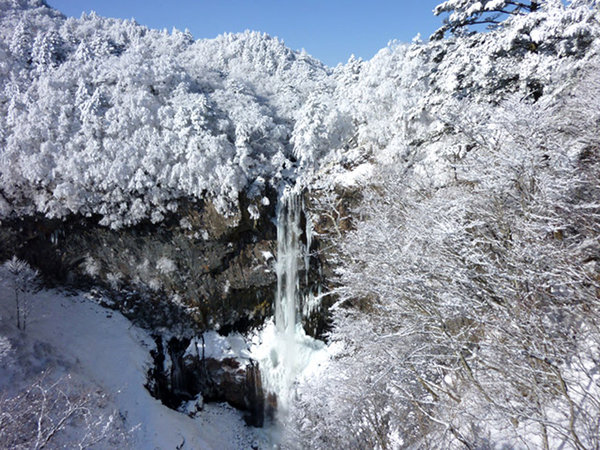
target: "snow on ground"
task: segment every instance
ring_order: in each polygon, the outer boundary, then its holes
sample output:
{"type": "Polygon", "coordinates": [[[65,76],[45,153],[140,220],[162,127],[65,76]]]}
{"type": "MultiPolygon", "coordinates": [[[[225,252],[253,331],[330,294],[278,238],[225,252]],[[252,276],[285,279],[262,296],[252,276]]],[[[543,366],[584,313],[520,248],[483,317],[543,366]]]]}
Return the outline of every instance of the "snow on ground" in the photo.
{"type": "Polygon", "coordinates": [[[243,365],[247,364],[251,355],[246,341],[242,335],[238,333],[231,333],[227,336],[221,336],[215,331],[209,331],[204,333],[203,337],[203,341],[198,339],[192,339],[184,355],[190,355],[203,354],[205,358],[213,358],[219,360],[227,358],[232,358],[237,359],[239,363],[243,365]]]}
{"type": "Polygon", "coordinates": [[[352,187],[364,182],[369,179],[372,175],[374,166],[370,163],[363,163],[351,170],[341,173],[340,173],[335,176],[335,183],[340,185],[344,187],[352,187]]]}
{"type": "Polygon", "coordinates": [[[146,373],[151,363],[150,351],[154,344],[148,333],[134,326],[118,312],[105,309],[81,295],[68,296],[56,291],[44,291],[29,295],[30,313],[26,332],[16,328],[14,294],[0,279],[0,397],[10,396],[29,384],[44,370],[49,369],[58,374],[69,374],[69,380],[78,380],[77,384],[83,383],[87,389],[101,390],[108,394],[107,414],[111,408],[118,410],[126,428],[131,430],[131,447],[145,449],[232,449],[256,447],[261,440],[260,431],[246,426],[240,413],[227,405],[208,405],[193,419],[184,414],[169,409],[152,397],[144,387],[146,373]]]}

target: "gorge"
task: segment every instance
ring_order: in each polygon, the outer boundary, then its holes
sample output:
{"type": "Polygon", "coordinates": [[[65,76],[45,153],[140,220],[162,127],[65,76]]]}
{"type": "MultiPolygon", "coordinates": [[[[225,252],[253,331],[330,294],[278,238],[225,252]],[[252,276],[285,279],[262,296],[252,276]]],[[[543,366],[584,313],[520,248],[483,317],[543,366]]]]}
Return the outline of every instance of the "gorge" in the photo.
{"type": "Polygon", "coordinates": [[[85,447],[89,435],[114,448],[365,448],[388,449],[599,448],[600,409],[600,38],[597,0],[523,2],[447,0],[434,10],[448,19],[429,41],[391,42],[368,61],[353,58],[333,68],[260,32],[225,33],[214,39],[194,39],[189,32],[153,30],[130,20],[104,18],[94,13],[68,18],[42,0],[0,0],[0,411],[0,446],[40,448],[36,424],[70,423],[50,435],[54,447],[85,447]],[[57,421],[70,404],[84,404],[75,420],[57,421]],[[470,26],[491,19],[490,31],[470,26]],[[51,398],[54,409],[36,407],[51,398]]]}

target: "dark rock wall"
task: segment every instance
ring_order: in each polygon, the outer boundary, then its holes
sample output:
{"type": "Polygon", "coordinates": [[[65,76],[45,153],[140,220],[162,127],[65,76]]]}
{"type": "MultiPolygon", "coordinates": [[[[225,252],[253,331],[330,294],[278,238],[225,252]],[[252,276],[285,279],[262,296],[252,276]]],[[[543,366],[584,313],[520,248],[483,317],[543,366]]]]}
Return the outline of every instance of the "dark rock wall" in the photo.
{"type": "Polygon", "coordinates": [[[210,202],[180,202],[179,211],[160,224],[142,223],[134,227],[116,230],[97,225],[98,218],[69,217],[65,220],[52,220],[42,217],[29,217],[3,222],[0,227],[0,260],[16,255],[39,269],[47,280],[76,287],[87,285],[99,286],[114,293],[119,308],[134,321],[150,327],[170,327],[181,319],[195,330],[220,329],[243,330],[260,323],[270,314],[276,285],[276,277],[273,265],[276,252],[275,196],[272,192],[269,206],[254,202],[261,215],[256,221],[252,219],[247,210],[250,201],[242,199],[236,214],[228,217],[219,214],[210,202]]]}
{"type": "Polygon", "coordinates": [[[154,366],[148,371],[148,381],[146,386],[150,393],[170,408],[177,409],[182,403],[194,399],[199,393],[207,402],[227,402],[232,406],[245,412],[245,419],[249,426],[262,427],[265,420],[265,398],[258,363],[250,359],[241,361],[234,358],[225,358],[221,359],[207,358],[201,353],[185,354],[191,340],[185,338],[181,339],[173,337],[166,341],[162,336],[155,335],[156,349],[152,351],[154,366]]]}

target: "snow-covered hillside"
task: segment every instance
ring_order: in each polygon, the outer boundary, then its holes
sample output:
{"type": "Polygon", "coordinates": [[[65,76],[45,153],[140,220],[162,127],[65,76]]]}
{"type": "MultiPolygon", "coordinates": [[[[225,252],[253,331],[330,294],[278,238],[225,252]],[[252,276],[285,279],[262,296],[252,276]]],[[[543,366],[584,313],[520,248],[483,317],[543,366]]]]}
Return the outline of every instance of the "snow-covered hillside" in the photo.
{"type": "Polygon", "coordinates": [[[0,141],[2,145],[0,215],[42,213],[50,217],[63,217],[68,214],[101,215],[101,224],[118,227],[149,219],[159,223],[167,212],[177,209],[177,199],[211,197],[223,213],[236,209],[239,190],[250,188],[253,195],[261,194],[266,179],[275,180],[285,176],[294,158],[289,142],[297,112],[310,92],[323,90],[329,70],[311,57],[291,51],[278,40],[257,32],[221,36],[214,40],[194,41],[190,34],[174,30],[171,34],[149,29],[128,21],[101,18],[93,14],[78,19],[66,18],[40,0],[4,1],[0,4],[0,96],[0,141]]]}
{"type": "Polygon", "coordinates": [[[368,62],[353,60],[332,70],[306,55],[289,50],[281,41],[256,32],[224,35],[212,40],[194,40],[187,32],[151,30],[129,21],[102,18],[92,14],[78,19],[66,18],[40,0],[3,1],[0,7],[0,142],[4,151],[0,163],[0,216],[5,217],[39,212],[49,217],[64,217],[72,213],[99,217],[101,224],[117,228],[149,219],[159,223],[168,212],[178,210],[178,199],[211,197],[221,212],[234,213],[241,190],[258,197],[268,184],[275,186],[283,179],[320,167],[328,154],[333,161],[344,160],[344,150],[357,145],[380,160],[399,157],[426,167],[420,170],[443,172],[440,162],[452,150],[433,147],[414,155],[414,143],[437,140],[449,117],[468,98],[494,102],[514,91],[535,97],[558,90],[585,62],[598,33],[593,13],[584,5],[565,9],[559,5],[512,19],[510,28],[486,35],[409,45],[393,43],[368,62]]]}
{"type": "Polygon", "coordinates": [[[56,428],[56,433],[48,442],[48,448],[75,448],[98,442],[91,448],[160,448],[246,449],[258,446],[265,439],[245,425],[240,412],[227,405],[206,404],[203,411],[194,418],[166,407],[146,390],[146,374],[151,364],[150,351],[155,344],[147,332],[134,326],[119,313],[105,309],[84,295],[68,295],[63,292],[43,290],[28,297],[28,322],[26,331],[17,329],[14,305],[14,292],[3,278],[0,282],[0,388],[2,392],[0,426],[0,448],[37,448],[37,419],[41,417],[44,437],[56,428]],[[29,395],[14,403],[11,398],[28,391],[29,395]],[[64,428],[56,426],[65,418],[64,428]]]}

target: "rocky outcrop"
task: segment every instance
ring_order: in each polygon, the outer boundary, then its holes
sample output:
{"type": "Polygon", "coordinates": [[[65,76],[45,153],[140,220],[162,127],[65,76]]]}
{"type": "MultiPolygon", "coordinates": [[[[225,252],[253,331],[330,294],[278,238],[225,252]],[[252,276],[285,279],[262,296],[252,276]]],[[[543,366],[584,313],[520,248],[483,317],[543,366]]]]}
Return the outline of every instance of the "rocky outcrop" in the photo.
{"type": "Polygon", "coordinates": [[[0,227],[0,260],[14,255],[27,260],[50,280],[77,287],[84,285],[99,286],[114,293],[115,306],[137,323],[152,328],[187,327],[197,331],[206,329],[243,330],[262,322],[265,316],[270,315],[276,282],[273,266],[276,249],[276,229],[272,219],[275,214],[276,195],[272,192],[267,196],[250,201],[242,197],[236,212],[227,216],[221,215],[209,201],[180,201],[178,211],[159,224],[146,222],[130,228],[114,230],[98,225],[98,218],[72,217],[66,220],[52,220],[42,217],[27,217],[3,222],[0,227]]]}
{"type": "Polygon", "coordinates": [[[206,401],[225,401],[236,408],[246,412],[246,421],[249,425],[261,427],[264,423],[265,399],[258,363],[252,360],[241,361],[235,358],[226,358],[222,359],[208,358],[203,359],[187,356],[183,361],[184,372],[193,375],[192,391],[200,391],[206,401]]]}
{"type": "Polygon", "coordinates": [[[266,400],[262,385],[258,363],[246,356],[217,354],[214,351],[207,355],[203,350],[204,340],[202,335],[196,340],[172,338],[168,340],[155,335],[156,349],[152,351],[154,366],[148,371],[148,382],[146,386],[151,394],[173,409],[186,409],[191,401],[198,408],[198,398],[211,402],[227,402],[232,406],[245,412],[245,419],[249,426],[261,427],[264,423],[266,410],[265,405],[266,400]]]}

